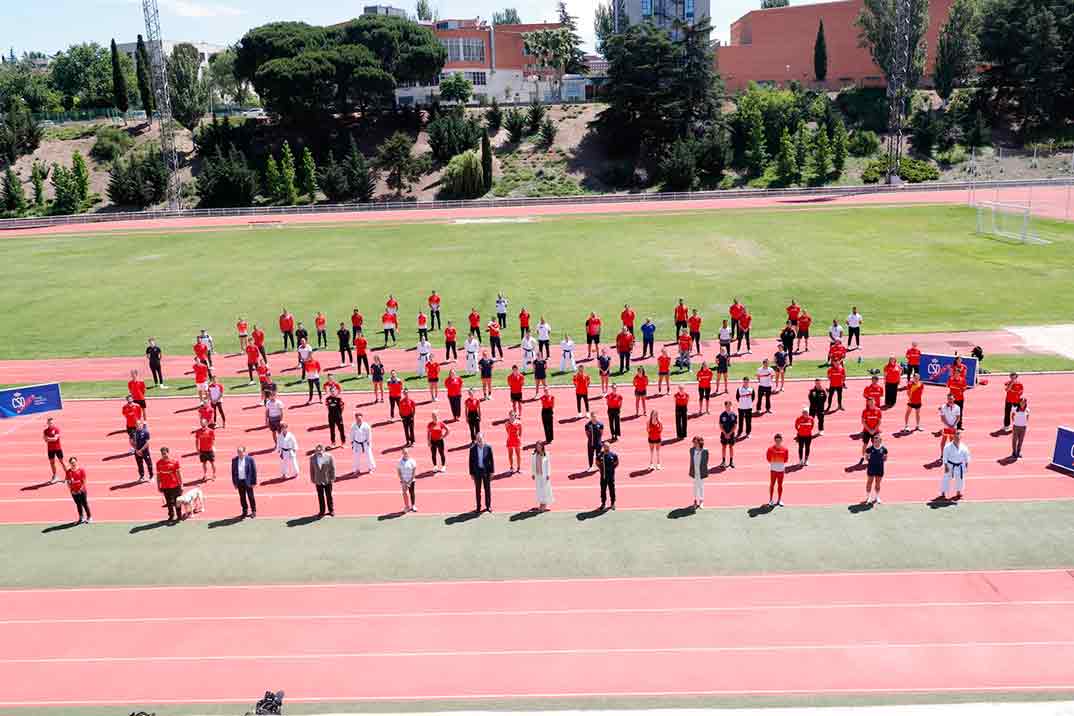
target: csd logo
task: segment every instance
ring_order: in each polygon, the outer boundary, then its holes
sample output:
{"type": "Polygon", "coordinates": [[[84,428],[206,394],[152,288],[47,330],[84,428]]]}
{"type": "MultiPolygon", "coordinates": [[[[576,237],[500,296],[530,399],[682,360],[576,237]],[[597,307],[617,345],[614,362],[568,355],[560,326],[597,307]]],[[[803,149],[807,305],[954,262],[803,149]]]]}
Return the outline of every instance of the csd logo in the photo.
{"type": "Polygon", "coordinates": [[[16,413],[20,413],[26,408],[26,401],[21,393],[15,393],[11,400],[11,407],[16,413]]]}
{"type": "Polygon", "coordinates": [[[943,368],[939,361],[933,359],[927,366],[926,370],[929,377],[935,377],[940,374],[943,368]]]}

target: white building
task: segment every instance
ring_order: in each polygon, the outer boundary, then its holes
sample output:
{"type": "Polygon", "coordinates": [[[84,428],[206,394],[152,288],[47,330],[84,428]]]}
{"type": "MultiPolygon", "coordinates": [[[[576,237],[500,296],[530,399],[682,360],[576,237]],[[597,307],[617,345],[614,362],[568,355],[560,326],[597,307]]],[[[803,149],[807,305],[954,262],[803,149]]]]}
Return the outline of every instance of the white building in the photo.
{"type": "MultiPolygon", "coordinates": [[[[199,56],[201,72],[203,73],[207,70],[209,59],[213,56],[227,50],[226,46],[202,42],[174,42],[166,40],[161,44],[165,55],[170,56],[175,46],[179,44],[190,44],[199,50],[199,56]]],[[[134,63],[137,46],[137,42],[128,42],[126,43],[117,43],[117,51],[126,54],[134,63]]]]}

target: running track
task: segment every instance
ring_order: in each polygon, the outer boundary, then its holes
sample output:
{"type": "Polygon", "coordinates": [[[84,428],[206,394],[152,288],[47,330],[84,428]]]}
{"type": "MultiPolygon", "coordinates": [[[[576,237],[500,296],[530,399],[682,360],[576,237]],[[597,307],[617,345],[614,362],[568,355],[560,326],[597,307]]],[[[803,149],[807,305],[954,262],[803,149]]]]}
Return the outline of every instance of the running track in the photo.
{"type": "MultiPolygon", "coordinates": [[[[1022,460],[1009,464],[1009,437],[989,434],[1001,423],[1003,390],[998,378],[967,393],[966,438],[975,458],[967,480],[968,500],[1049,500],[1074,498],[1074,480],[1045,468],[1051,457],[1056,425],[1073,424],[1069,396],[1074,393],[1074,374],[1023,376],[1033,413],[1022,460]]],[[[221,479],[202,485],[212,519],[233,514],[238,508],[227,470],[236,445],[245,443],[260,461],[259,516],[286,518],[308,515],[316,504],[304,453],[319,441],[328,442],[325,408],[294,394],[282,397],[288,408],[286,419],[299,441],[301,478],[278,480],[278,462],[255,395],[225,398],[228,428],[217,431],[221,479]]],[[[151,483],[138,484],[117,401],[70,401],[58,418],[67,455],[77,455],[88,471],[90,500],[96,520],[153,522],[163,516],[159,494],[151,483]]],[[[687,473],[688,442],[674,443],[673,403],[669,397],[651,398],[649,408],[659,410],[664,422],[663,471],[649,471],[644,418],[633,419],[632,395],[624,404],[623,439],[614,447],[622,459],[617,481],[619,509],[658,509],[690,504],[691,488],[687,473]]],[[[75,514],[64,484],[49,485],[41,433],[45,415],[3,422],[5,459],[0,465],[0,522],[63,523],[75,514]]],[[[825,436],[815,439],[810,467],[788,474],[785,501],[792,505],[847,505],[859,502],[864,491],[864,473],[856,466],[861,444],[851,437],[859,431],[864,381],[850,381],[844,411],[828,416],[825,436]]],[[[336,511],[342,515],[382,515],[398,511],[401,501],[393,467],[403,443],[401,423],[388,423],[386,404],[372,404],[368,393],[346,393],[345,422],[360,407],[373,425],[378,471],[353,477],[350,450],[337,449],[336,511]]],[[[775,431],[789,436],[811,382],[788,382],[786,392],[775,396],[773,414],[754,419],[754,436],[738,444],[735,469],[719,472],[707,482],[708,506],[755,506],[767,500],[768,469],[762,455],[775,431]]],[[[938,453],[936,412],[944,389],[926,388],[922,432],[901,436],[903,402],[886,414],[882,426],[890,452],[883,497],[886,502],[924,502],[937,495],[942,471],[933,461],[938,453]]],[[[423,440],[423,427],[435,407],[443,419],[450,417],[446,399],[430,404],[425,389],[412,388],[418,406],[418,446],[411,451],[419,465],[418,506],[424,513],[457,514],[473,508],[473,487],[466,473],[468,433],[464,422],[454,423],[447,441],[449,472],[434,475],[423,440]]],[[[556,388],[556,436],[551,449],[557,510],[591,510],[599,500],[597,474],[587,471],[582,422],[575,416],[573,387],[556,388]]],[[[502,422],[507,413],[507,392],[498,389],[493,400],[483,405],[483,428],[494,449],[499,472],[493,484],[494,510],[512,513],[532,508],[535,497],[530,475],[508,473],[502,422]]],[[[194,403],[190,398],[150,399],[149,420],[154,448],[168,445],[181,454],[187,483],[200,479],[200,468],[193,453],[194,403]]],[[[690,420],[689,435],[705,435],[714,459],[719,451],[716,417],[723,396],[713,401],[715,413],[690,420]]],[[[524,410],[524,445],[542,437],[538,403],[528,402],[524,410]]],[[[600,416],[606,415],[601,399],[591,403],[600,416]]],[[[691,387],[691,410],[696,410],[696,391],[691,387]]]]}
{"type": "MultiPolygon", "coordinates": [[[[1042,348],[1026,344],[1020,336],[1006,330],[941,333],[866,335],[863,349],[849,355],[870,358],[902,357],[915,339],[923,352],[950,354],[956,351],[968,355],[973,346],[981,345],[989,355],[1049,352],[1042,348]]],[[[144,356],[129,357],[65,358],[22,360],[0,360],[0,384],[26,385],[57,381],[128,381],[130,369],[138,369],[147,377],[149,372],[144,356]]],[[[217,336],[216,341],[219,351],[214,357],[214,366],[225,377],[247,375],[245,354],[233,353],[239,349],[235,336],[217,336]]],[[[166,380],[181,383],[179,377],[192,372],[192,348],[185,346],[162,346],[165,353],[163,369],[166,380]]],[[[412,373],[416,368],[416,354],[413,348],[390,348],[377,351],[378,337],[374,334],[370,343],[388,370],[412,373]]],[[[270,353],[269,366],[286,382],[297,378],[293,370],[297,360],[293,351],[285,353],[270,353]]],[[[802,358],[822,360],[828,345],[826,322],[817,318],[812,345],[802,358]]],[[[504,335],[506,361],[522,362],[521,350],[517,345],[517,324],[513,319],[504,335]]],[[[350,372],[338,366],[337,340],[332,335],[329,348],[317,353],[325,369],[337,369],[341,378],[350,372]]],[[[740,359],[761,361],[775,344],[777,337],[757,334],[753,340],[754,354],[740,359]]],[[[443,355],[442,333],[434,330],[431,334],[435,355],[439,360],[443,355]]],[[[718,341],[703,341],[703,355],[711,356],[719,352],[718,341]]],[[[719,316],[711,316],[705,335],[713,335],[719,326],[719,316]]],[[[277,334],[266,341],[267,351],[279,347],[277,334]]],[[[613,344],[607,344],[614,365],[618,365],[613,344]]],[[[603,339],[611,341],[616,330],[610,327],[603,339]]],[[[553,349],[554,367],[558,367],[559,348],[553,349]]],[[[635,361],[648,367],[656,364],[654,360],[635,361]]],[[[196,335],[199,324],[191,324],[191,336],[196,335]]],[[[416,334],[404,331],[409,342],[416,334]]],[[[445,369],[456,366],[444,363],[445,369]]],[[[276,324],[274,319],[263,324],[276,324]]],[[[672,356],[676,349],[668,349],[672,356]]]]}
{"type": "Polygon", "coordinates": [[[286,687],[288,701],[437,700],[536,697],[819,694],[972,691],[1053,691],[1074,689],[1074,578],[1066,571],[893,573],[589,580],[69,590],[0,592],[0,669],[0,707],[250,702],[269,685],[286,687]]]}

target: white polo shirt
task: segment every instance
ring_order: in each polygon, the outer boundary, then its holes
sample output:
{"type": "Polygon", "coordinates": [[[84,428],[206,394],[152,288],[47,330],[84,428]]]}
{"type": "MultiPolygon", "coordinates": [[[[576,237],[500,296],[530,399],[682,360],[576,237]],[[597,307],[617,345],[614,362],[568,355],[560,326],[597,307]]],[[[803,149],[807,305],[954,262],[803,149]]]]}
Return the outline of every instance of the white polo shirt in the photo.
{"type": "Polygon", "coordinates": [[[850,313],[847,318],[847,323],[848,327],[853,328],[859,328],[862,321],[862,317],[860,313],[850,313]]]}
{"type": "Polygon", "coordinates": [[[742,386],[737,389],[738,406],[740,410],[748,410],[753,408],[753,388],[742,386]]]}
{"type": "Polygon", "coordinates": [[[772,379],[775,371],[770,367],[765,367],[763,366],[757,369],[758,386],[772,388],[772,379]]]}
{"type": "Polygon", "coordinates": [[[731,331],[729,327],[721,327],[719,331],[719,341],[723,343],[729,343],[731,339],[731,331]]]}
{"type": "Polygon", "coordinates": [[[537,335],[539,340],[546,341],[550,339],[551,325],[545,322],[541,322],[537,327],[537,335]]]}
{"type": "Polygon", "coordinates": [[[946,403],[940,407],[940,411],[941,419],[945,426],[950,427],[954,427],[957,425],[961,412],[960,406],[953,404],[948,406],[946,403]]]}
{"type": "Polygon", "coordinates": [[[402,483],[409,483],[414,480],[416,471],[416,461],[412,458],[401,458],[397,466],[397,472],[402,483]]]}

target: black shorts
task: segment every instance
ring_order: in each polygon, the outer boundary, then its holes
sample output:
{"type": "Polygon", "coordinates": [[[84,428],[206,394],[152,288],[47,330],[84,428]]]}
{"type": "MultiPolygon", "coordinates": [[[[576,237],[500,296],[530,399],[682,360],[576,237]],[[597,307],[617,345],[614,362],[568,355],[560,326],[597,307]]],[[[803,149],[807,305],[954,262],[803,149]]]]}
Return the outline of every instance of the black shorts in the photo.
{"type": "Polygon", "coordinates": [[[49,459],[57,458],[63,461],[64,454],[62,449],[56,450],[48,449],[47,451],[49,459]]]}
{"type": "Polygon", "coordinates": [[[735,444],[736,440],[734,433],[730,436],[725,436],[721,431],[720,439],[720,443],[725,446],[735,444]]]}
{"type": "Polygon", "coordinates": [[[145,412],[146,406],[147,408],[146,400],[143,399],[139,400],[136,399],[132,402],[137,405],[139,405],[145,412]]]}
{"type": "Polygon", "coordinates": [[[711,395],[711,387],[698,387],[699,399],[704,400],[709,400],[711,395]]]}
{"type": "Polygon", "coordinates": [[[910,403],[909,402],[908,407],[915,410],[919,410],[922,406],[922,403],[910,403]]]}
{"type": "Polygon", "coordinates": [[[728,368],[724,367],[725,368],[717,367],[716,372],[716,373],[721,375],[725,375],[729,372],[728,368]]]}
{"type": "Polygon", "coordinates": [[[649,439],[648,442],[651,445],[658,445],[662,444],[662,441],[660,440],[649,439]]]}
{"type": "Polygon", "coordinates": [[[594,335],[587,335],[587,345],[599,345],[600,339],[600,334],[594,335]]]}
{"type": "Polygon", "coordinates": [[[882,468],[881,470],[877,471],[867,470],[867,477],[876,478],[881,478],[884,476],[884,472],[882,468]]]}
{"type": "Polygon", "coordinates": [[[671,372],[667,371],[660,371],[662,372],[658,372],[658,376],[663,377],[669,377],[671,372]]]}
{"type": "Polygon", "coordinates": [[[433,377],[435,378],[428,378],[428,383],[431,384],[435,384],[439,383],[439,378],[437,377],[433,377]]]}
{"type": "Polygon", "coordinates": [[[809,331],[807,330],[799,330],[797,336],[800,339],[804,338],[807,339],[809,338],[809,331]]]}
{"type": "Polygon", "coordinates": [[[635,396],[638,397],[646,397],[647,393],[647,390],[635,390],[635,396]]]}
{"type": "Polygon", "coordinates": [[[268,420],[269,427],[272,432],[279,432],[282,421],[282,416],[278,417],[270,417],[268,420]]]}
{"type": "Polygon", "coordinates": [[[862,434],[862,439],[863,443],[867,444],[871,443],[872,439],[879,434],[879,430],[875,433],[870,433],[867,431],[862,431],[861,436],[862,434]]]}
{"type": "Polygon", "coordinates": [[[215,463],[215,452],[211,450],[209,451],[199,451],[199,459],[201,463],[215,463]]]}
{"type": "Polygon", "coordinates": [[[522,402],[523,398],[523,392],[515,393],[510,393],[510,398],[511,402],[522,402]]]}

